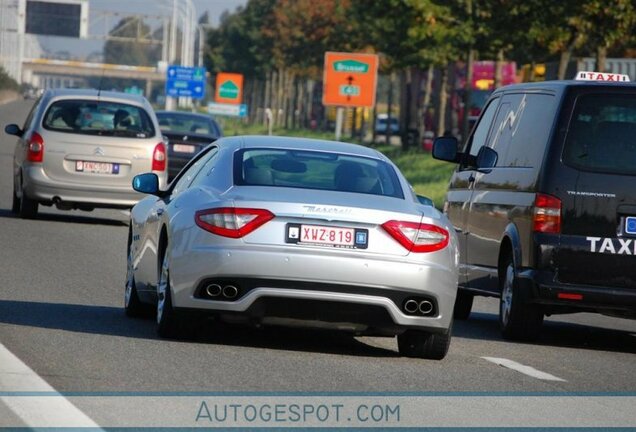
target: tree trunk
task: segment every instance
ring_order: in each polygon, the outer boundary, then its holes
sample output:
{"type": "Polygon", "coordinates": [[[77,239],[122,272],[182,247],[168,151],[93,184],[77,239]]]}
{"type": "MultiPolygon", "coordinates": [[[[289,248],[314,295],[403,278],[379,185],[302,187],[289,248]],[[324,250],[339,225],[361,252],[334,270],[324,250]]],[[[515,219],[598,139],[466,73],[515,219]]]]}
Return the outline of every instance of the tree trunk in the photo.
{"type": "Polygon", "coordinates": [[[371,123],[370,127],[371,127],[372,138],[371,142],[374,144],[376,143],[377,135],[375,126],[377,118],[377,100],[376,98],[375,104],[372,110],[372,114],[371,123]]]}
{"type": "Polygon", "coordinates": [[[267,109],[271,109],[271,92],[273,77],[273,71],[268,71],[266,75],[265,82],[264,98],[263,109],[263,122],[266,126],[267,122],[267,109]]]}
{"type": "Polygon", "coordinates": [[[474,63],[476,55],[476,50],[470,49],[468,53],[466,65],[466,74],[464,88],[463,106],[462,123],[462,140],[465,140],[470,132],[470,120],[469,118],[471,114],[472,85],[473,79],[474,63]]]}
{"type": "Polygon", "coordinates": [[[288,103],[287,107],[288,113],[287,117],[288,121],[288,126],[293,128],[295,124],[296,108],[297,93],[296,92],[296,77],[293,72],[289,71],[287,81],[287,91],[286,89],[288,103]]]}
{"type": "Polygon", "coordinates": [[[306,114],[305,109],[304,101],[305,95],[304,89],[305,85],[305,81],[301,78],[297,78],[295,86],[296,98],[296,109],[298,110],[298,114],[295,117],[294,128],[302,128],[306,127],[305,114],[306,114]]]}
{"type": "Polygon", "coordinates": [[[293,116],[293,79],[291,71],[285,71],[284,94],[284,109],[285,113],[284,120],[284,128],[289,129],[291,125],[291,119],[293,116]]]}
{"type": "Polygon", "coordinates": [[[446,111],[448,96],[447,90],[448,80],[448,66],[444,66],[440,68],[441,72],[441,81],[439,91],[439,109],[437,131],[437,135],[441,136],[445,133],[446,129],[446,125],[445,121],[446,117],[446,111]]]}
{"type": "Polygon", "coordinates": [[[428,67],[426,78],[425,88],[424,92],[423,109],[423,119],[422,123],[423,125],[422,130],[420,135],[423,136],[427,129],[427,123],[426,119],[432,116],[430,105],[431,105],[432,88],[434,77],[434,67],[431,63],[428,67]]]}
{"type": "Polygon", "coordinates": [[[317,118],[314,118],[315,116],[313,109],[313,95],[315,83],[313,79],[309,79],[306,84],[307,90],[306,104],[307,122],[311,129],[314,124],[317,128],[317,118]]]}
{"type": "Polygon", "coordinates": [[[283,69],[278,71],[277,94],[277,111],[275,115],[276,120],[275,124],[279,127],[283,125],[284,119],[284,94],[285,74],[285,70],[283,69]]]}
{"type": "Polygon", "coordinates": [[[419,73],[418,69],[414,67],[410,67],[402,72],[401,77],[401,92],[400,127],[402,148],[406,150],[414,143],[415,137],[409,132],[413,130],[418,131],[415,127],[417,122],[413,120],[414,113],[417,116],[417,89],[419,86],[419,73]]]}
{"type": "Polygon", "coordinates": [[[530,82],[534,82],[536,76],[535,71],[536,66],[536,62],[533,60],[530,65],[530,69],[528,75],[528,81],[530,82]]]}
{"type": "Polygon", "coordinates": [[[561,80],[565,79],[565,75],[566,75],[569,62],[571,57],[572,51],[570,47],[567,48],[567,49],[561,52],[558,70],[558,74],[557,79],[561,80]]]}
{"type": "Polygon", "coordinates": [[[279,105],[278,104],[278,97],[279,93],[278,89],[279,85],[279,73],[278,69],[274,69],[272,73],[271,98],[272,121],[272,125],[276,126],[279,105]]]}
{"type": "Polygon", "coordinates": [[[502,75],[503,71],[504,59],[504,53],[503,49],[498,49],[495,66],[494,89],[501,87],[503,78],[502,75]]]}
{"type": "Polygon", "coordinates": [[[358,133],[358,138],[361,143],[364,143],[365,137],[365,133],[367,126],[367,118],[369,113],[369,109],[365,107],[361,109],[361,113],[360,126],[358,133]]]}
{"type": "Polygon", "coordinates": [[[392,108],[393,100],[394,72],[392,72],[390,75],[389,87],[388,92],[388,104],[387,115],[386,134],[385,136],[386,140],[386,144],[390,144],[391,130],[392,108]]]}
{"type": "Polygon", "coordinates": [[[606,66],[607,52],[607,47],[605,46],[600,46],[597,48],[596,59],[596,71],[599,72],[606,72],[607,64],[606,66]]]}
{"type": "Polygon", "coordinates": [[[452,130],[454,135],[458,134],[459,130],[459,122],[457,109],[459,104],[455,89],[455,84],[457,80],[457,67],[456,62],[450,62],[448,68],[448,83],[447,92],[450,103],[447,104],[446,123],[447,130],[452,130]]]}

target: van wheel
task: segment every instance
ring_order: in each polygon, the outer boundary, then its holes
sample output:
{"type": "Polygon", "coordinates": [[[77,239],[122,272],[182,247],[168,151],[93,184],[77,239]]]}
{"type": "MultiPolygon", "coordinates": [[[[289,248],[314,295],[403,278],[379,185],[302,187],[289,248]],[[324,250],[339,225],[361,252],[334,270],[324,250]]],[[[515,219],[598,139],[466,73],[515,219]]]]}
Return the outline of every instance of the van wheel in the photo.
{"type": "Polygon", "coordinates": [[[451,340],[452,326],[451,322],[451,326],[446,333],[441,334],[415,330],[408,330],[397,336],[399,355],[411,357],[437,360],[441,360],[447,355],[451,340]]]}
{"type": "Polygon", "coordinates": [[[536,339],[540,332],[544,316],[543,311],[539,306],[527,302],[527,293],[523,292],[520,288],[516,277],[514,265],[511,257],[507,258],[502,267],[503,271],[500,278],[500,284],[501,290],[499,319],[501,332],[504,339],[515,340],[528,341],[536,339]]]}
{"type": "Polygon", "coordinates": [[[461,290],[458,290],[455,304],[454,309],[454,318],[460,320],[466,320],[470,315],[473,303],[474,296],[461,290]]]}

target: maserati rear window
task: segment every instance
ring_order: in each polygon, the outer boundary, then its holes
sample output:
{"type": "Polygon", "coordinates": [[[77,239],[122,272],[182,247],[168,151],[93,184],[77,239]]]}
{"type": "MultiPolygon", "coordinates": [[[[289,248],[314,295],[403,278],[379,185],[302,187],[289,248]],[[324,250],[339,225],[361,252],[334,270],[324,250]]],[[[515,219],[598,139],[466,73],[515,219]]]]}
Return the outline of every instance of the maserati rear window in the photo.
{"type": "Polygon", "coordinates": [[[235,155],[234,166],[234,180],[236,185],[251,185],[316,189],[377,195],[404,198],[396,172],[391,165],[381,160],[345,154],[306,150],[263,149],[246,149],[238,151],[235,155]]]}

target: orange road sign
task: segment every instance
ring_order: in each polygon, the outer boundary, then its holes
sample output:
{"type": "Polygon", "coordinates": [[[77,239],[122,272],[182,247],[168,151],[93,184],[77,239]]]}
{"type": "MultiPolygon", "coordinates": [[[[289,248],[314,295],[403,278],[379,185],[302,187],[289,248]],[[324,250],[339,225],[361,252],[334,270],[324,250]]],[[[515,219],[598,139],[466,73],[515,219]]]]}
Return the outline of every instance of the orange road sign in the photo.
{"type": "Polygon", "coordinates": [[[215,96],[215,102],[218,103],[237,104],[241,104],[243,93],[243,74],[219,72],[216,77],[215,96]]]}
{"type": "Polygon", "coordinates": [[[373,54],[326,52],[324,66],[323,104],[328,105],[348,107],[374,107],[377,83],[378,55],[373,54]]]}

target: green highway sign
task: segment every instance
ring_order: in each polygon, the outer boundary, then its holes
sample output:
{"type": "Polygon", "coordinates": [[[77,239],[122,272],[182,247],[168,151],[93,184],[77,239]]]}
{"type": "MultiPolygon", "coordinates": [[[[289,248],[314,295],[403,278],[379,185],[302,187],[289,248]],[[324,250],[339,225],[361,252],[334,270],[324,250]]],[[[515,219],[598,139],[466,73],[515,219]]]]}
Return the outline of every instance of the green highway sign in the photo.
{"type": "Polygon", "coordinates": [[[360,94],[360,87],[356,85],[343,85],[339,86],[339,94],[343,96],[359,96],[360,94]]]}
{"type": "Polygon", "coordinates": [[[369,65],[365,63],[359,61],[353,60],[345,60],[341,61],[337,61],[333,63],[334,70],[337,72],[362,73],[367,73],[369,69],[369,65]]]}
{"type": "Polygon", "coordinates": [[[222,83],[219,88],[219,95],[223,98],[232,99],[236,99],[239,93],[239,89],[237,85],[232,81],[229,80],[222,83]]]}

